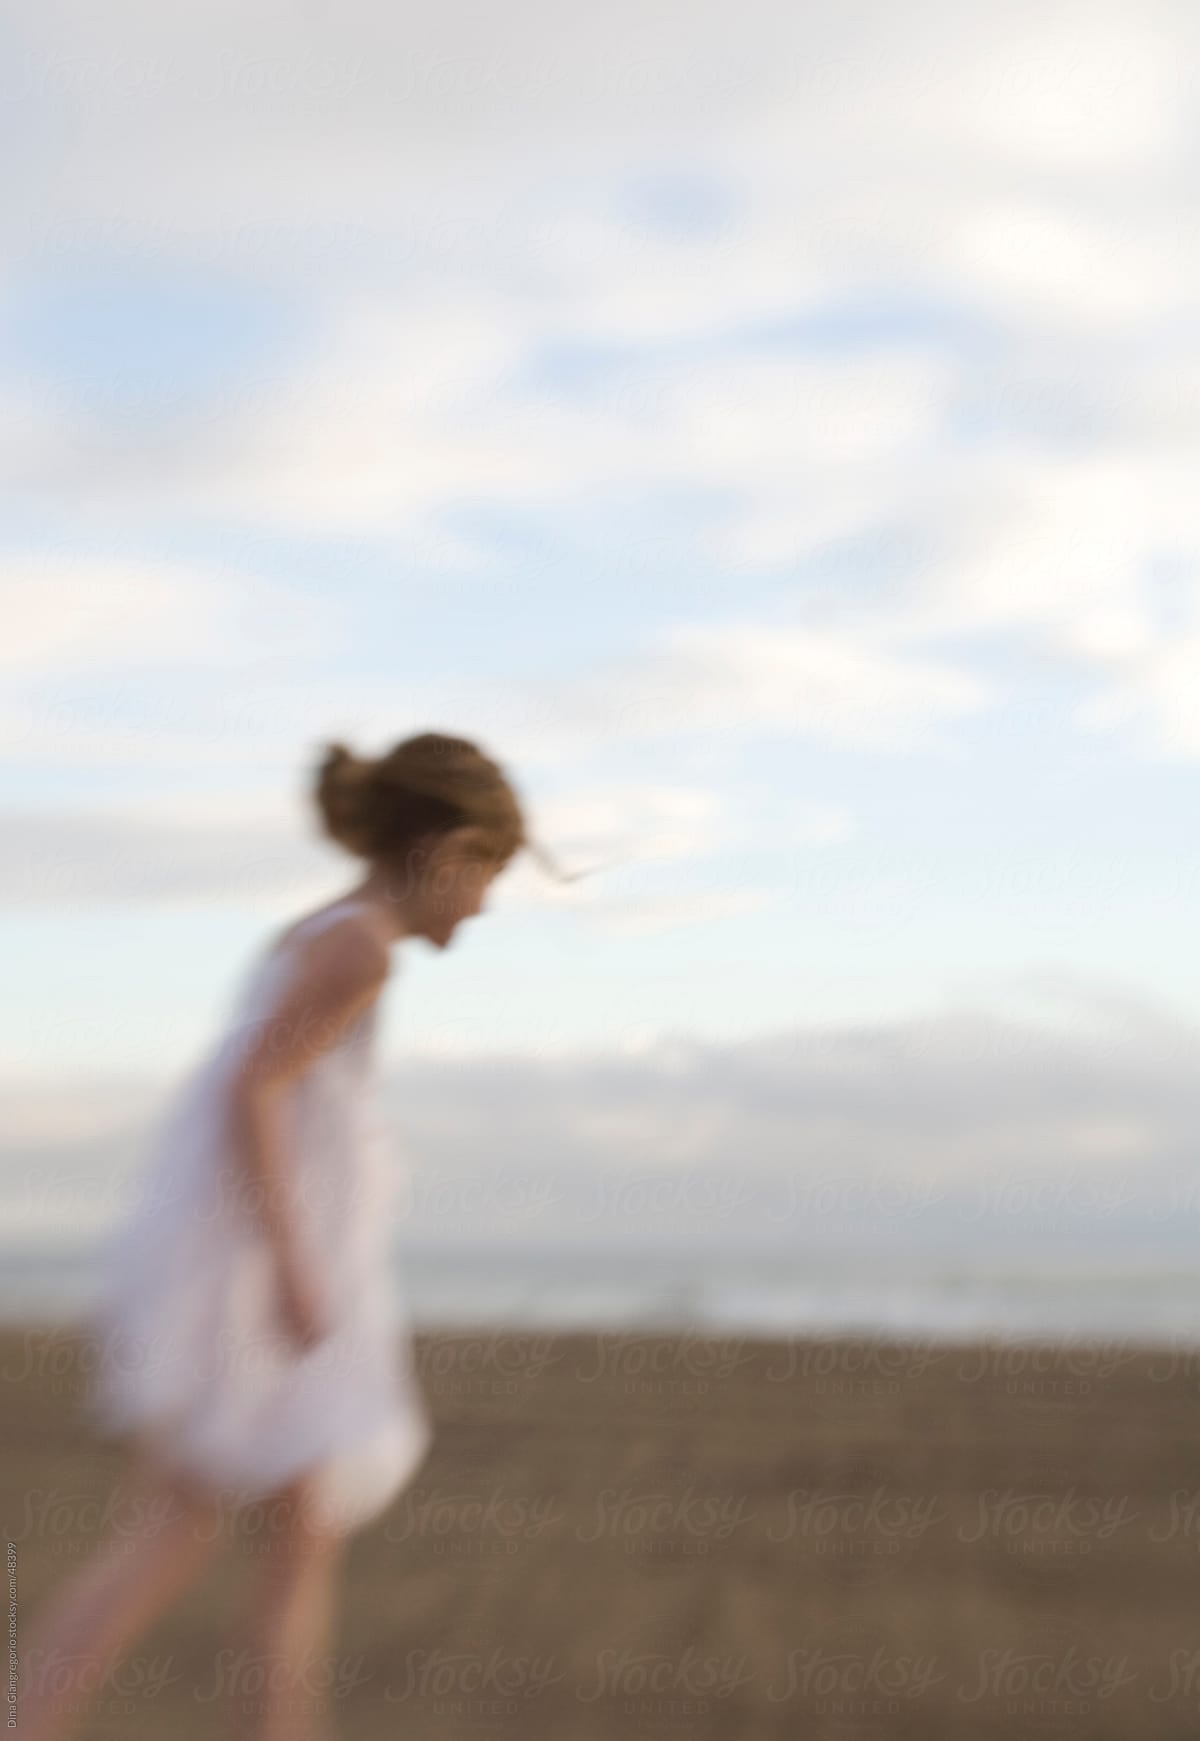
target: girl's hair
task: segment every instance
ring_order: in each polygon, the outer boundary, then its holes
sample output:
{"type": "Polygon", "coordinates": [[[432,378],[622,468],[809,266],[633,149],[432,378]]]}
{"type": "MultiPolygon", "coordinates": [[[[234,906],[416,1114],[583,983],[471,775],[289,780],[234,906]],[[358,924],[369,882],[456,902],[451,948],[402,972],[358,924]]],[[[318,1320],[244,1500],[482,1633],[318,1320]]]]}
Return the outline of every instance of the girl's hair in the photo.
{"type": "Polygon", "coordinates": [[[430,730],[403,740],[376,758],[357,755],[342,740],[329,742],[316,769],[312,792],[325,834],[354,854],[370,860],[394,860],[423,838],[465,825],[476,832],[478,857],[503,866],[522,848],[528,849],[550,875],[565,881],[585,873],[563,873],[539,844],[529,838],[520,802],[502,767],[470,740],[430,730]]]}

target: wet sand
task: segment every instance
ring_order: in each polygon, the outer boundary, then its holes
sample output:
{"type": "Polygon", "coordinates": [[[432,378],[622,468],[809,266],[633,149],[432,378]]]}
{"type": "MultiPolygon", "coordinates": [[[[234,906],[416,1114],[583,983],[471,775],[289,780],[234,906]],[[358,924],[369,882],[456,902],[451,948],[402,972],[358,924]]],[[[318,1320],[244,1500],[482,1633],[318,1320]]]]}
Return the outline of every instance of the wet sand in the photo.
{"type": "MultiPolygon", "coordinates": [[[[336,1733],[348,1741],[617,1740],[629,1737],[800,1738],[809,1741],[983,1741],[989,1737],[1086,1737],[1093,1741],[1193,1741],[1200,1732],[1200,1350],[1120,1341],[983,1344],[856,1337],[762,1342],[736,1337],[502,1332],[422,1334],[417,1363],[438,1427],[434,1449],[404,1494],[348,1547],[337,1653],[325,1667],[336,1733]]],[[[82,1435],[78,1402],[90,1345],[64,1330],[0,1332],[0,1514],[16,1556],[19,1626],[66,1569],[92,1556],[120,1499],[121,1454],[82,1435]]],[[[228,1547],[192,1592],[141,1641],[90,1704],[79,1737],[187,1741],[226,1734],[228,1702],[252,1688],[263,1667],[231,1658],[230,1625],[249,1588],[261,1521],[248,1512],[230,1522],[228,1547]]]]}

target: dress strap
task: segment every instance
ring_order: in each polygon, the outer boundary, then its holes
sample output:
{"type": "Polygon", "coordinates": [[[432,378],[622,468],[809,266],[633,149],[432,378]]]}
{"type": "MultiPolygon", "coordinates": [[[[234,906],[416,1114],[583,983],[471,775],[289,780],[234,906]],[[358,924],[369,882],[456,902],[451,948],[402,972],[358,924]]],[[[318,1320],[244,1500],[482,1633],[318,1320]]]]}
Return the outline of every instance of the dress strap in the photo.
{"type": "Polygon", "coordinates": [[[272,996],[277,993],[280,981],[276,976],[285,973],[295,965],[295,948],[300,941],[334,919],[341,917],[348,909],[366,904],[358,898],[347,897],[324,910],[298,921],[282,938],[260,953],[245,974],[234,1005],[241,1013],[256,1005],[270,990],[272,996]]]}
{"type": "Polygon", "coordinates": [[[290,955],[294,945],[302,938],[321,928],[326,923],[340,917],[349,909],[367,904],[358,898],[348,897],[321,912],[310,915],[294,924],[287,933],[264,952],[259,958],[260,965],[264,967],[290,955]]]}
{"type": "Polygon", "coordinates": [[[359,898],[347,897],[321,912],[302,920],[291,935],[296,935],[298,931],[306,931],[312,926],[342,915],[349,908],[365,906],[365,902],[359,898]]]}

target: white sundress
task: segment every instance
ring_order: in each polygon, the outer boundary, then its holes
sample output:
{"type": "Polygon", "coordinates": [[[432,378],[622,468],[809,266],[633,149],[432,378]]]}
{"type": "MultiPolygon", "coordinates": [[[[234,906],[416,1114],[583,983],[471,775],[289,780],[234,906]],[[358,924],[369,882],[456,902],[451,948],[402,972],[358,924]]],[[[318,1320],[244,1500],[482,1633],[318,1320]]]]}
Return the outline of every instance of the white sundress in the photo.
{"type": "Polygon", "coordinates": [[[159,1125],[137,1202],[109,1241],[98,1300],[87,1317],[97,1347],[83,1406],[90,1424],[103,1437],[132,1433],[152,1443],[167,1464],[238,1505],[260,1498],[307,1471],[317,1479],[314,1510],[322,1526],[347,1534],[380,1513],[416,1470],[432,1443],[432,1423],[414,1368],[411,1326],[391,1267],[389,1247],[399,1180],[377,1104],[373,1046],[378,999],[282,1095],[283,1148],[300,1233],[317,1266],[332,1328],[312,1349],[297,1350],[280,1323],[271,1252],[227,1140],[225,1082],[234,1059],[272,1008],[299,956],[298,941],[360,903],[350,897],[304,920],[253,965],[224,1035],[178,1089],[159,1125]]]}

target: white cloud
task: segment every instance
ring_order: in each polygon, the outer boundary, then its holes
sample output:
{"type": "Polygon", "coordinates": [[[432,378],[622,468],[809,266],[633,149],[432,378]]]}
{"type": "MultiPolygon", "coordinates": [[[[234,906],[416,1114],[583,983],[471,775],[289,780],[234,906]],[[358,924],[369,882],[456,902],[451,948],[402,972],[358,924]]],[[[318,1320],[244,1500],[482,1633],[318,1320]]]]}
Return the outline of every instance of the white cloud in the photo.
{"type": "Polygon", "coordinates": [[[641,862],[662,862],[705,855],[731,843],[726,800],[714,789],[653,783],[596,782],[565,797],[548,797],[539,804],[541,831],[572,843],[572,850],[586,855],[598,851],[641,862]]]}
{"type": "Polygon", "coordinates": [[[0,714],[0,752],[33,766],[244,764],[249,741],[264,758],[292,744],[297,730],[307,730],[297,693],[290,721],[272,714],[269,697],[280,689],[263,675],[272,658],[298,662],[329,655],[343,643],[340,611],[332,598],[303,595],[246,567],[110,554],[68,554],[49,546],[0,558],[0,600],[7,626],[0,662],[10,667],[0,714]]]}
{"type": "Polygon", "coordinates": [[[978,8],[972,18],[974,42],[946,95],[948,116],[960,136],[1001,157],[1046,170],[1160,168],[1180,142],[1189,117],[1172,34],[1191,30],[1181,8],[1070,3],[1048,8],[978,8]]]}
{"type": "Polygon", "coordinates": [[[1154,625],[1142,596],[1142,564],[1153,528],[1146,462],[1136,454],[1099,450],[1074,459],[1013,444],[967,470],[960,468],[941,528],[942,546],[937,559],[924,565],[915,588],[911,622],[915,634],[956,633],[1021,627],[1059,650],[1102,660],[1114,653],[1137,653],[1149,643],[1154,625]]]}
{"type": "Polygon", "coordinates": [[[1113,217],[1094,219],[1075,209],[1009,201],[981,205],[964,215],[947,240],[948,278],[962,284],[978,304],[1005,321],[1026,318],[1035,323],[1059,324],[1066,330],[1081,321],[1102,331],[1114,325],[1160,318],[1185,304],[1190,289],[1169,246],[1113,217]]]}
{"type": "Polygon", "coordinates": [[[579,909],[579,917],[586,926],[617,937],[647,937],[687,926],[704,925],[707,929],[722,921],[779,905],[785,897],[777,888],[733,888],[662,895],[643,895],[622,900],[601,899],[585,902],[579,909]]]}
{"type": "MultiPolygon", "coordinates": [[[[99,19],[72,0],[58,0],[25,17],[9,94],[50,139],[13,205],[14,259],[62,268],[62,249],[120,236],[124,251],[287,284],[318,319],[314,349],[198,417],[123,443],[33,382],[9,383],[0,447],[25,404],[42,409],[17,473],[33,496],[82,518],[194,516],[293,534],[384,535],[460,572],[486,573],[486,554],[440,518],[461,502],[550,514],[692,488],[714,499],[696,541],[710,561],[777,574],[845,539],[892,560],[894,532],[929,559],[869,625],[847,603],[836,637],[720,669],[678,646],[645,674],[630,660],[607,704],[587,679],[577,700],[540,685],[530,713],[499,687],[491,692],[535,756],[553,753],[539,722],[707,721],[732,730],[730,683],[747,673],[763,685],[738,720],[824,733],[832,741],[898,745],[925,720],[954,717],[984,700],[970,675],[915,651],[927,636],[1014,634],[1101,674],[1080,723],[1094,728],[1147,715],[1149,744],[1191,746],[1187,637],[1172,650],[1147,589],[1155,559],[1200,564],[1200,521],[1191,484],[1196,374],[1185,323],[1200,291],[1200,242],[1185,219],[1197,164],[1185,75],[1200,26],[1183,4],[1013,5],[800,9],[754,0],[732,21],[717,1],[568,19],[541,0],[463,23],[457,8],[405,19],[368,0],[287,20],[272,7],[219,4],[199,19],[125,0],[99,19]],[[816,358],[741,348],[754,323],[861,310],[864,295],[915,300],[982,327],[985,339],[955,340],[948,325],[816,358]],[[629,345],[642,354],[586,404],[514,390],[534,339],[629,345]],[[708,228],[671,240],[645,217],[631,191],[640,175],[687,169],[729,199],[708,228]]],[[[31,734],[20,699],[9,705],[9,742],[31,734]]],[[[52,604],[30,619],[41,634],[57,615],[52,604]]]]}
{"type": "MultiPolygon", "coordinates": [[[[90,472],[76,452],[61,473],[45,473],[44,489],[71,493],[75,506],[139,502],[152,489],[156,512],[202,513],[273,530],[346,535],[396,533],[425,540],[425,558],[439,561],[437,516],[462,500],[536,512],[586,506],[612,490],[642,500],[665,488],[711,489],[735,503],[712,536],[716,554],[752,560],[773,552],[786,525],[788,557],[875,519],[894,503],[937,441],[952,380],[946,359],[885,348],[849,359],[736,357],[689,359],[617,371],[604,395],[577,405],[514,389],[514,377],[530,335],[526,323],[473,295],[438,306],[410,298],[358,299],[334,314],[319,355],[295,376],[245,391],[222,418],[209,412],[191,438],[163,446],[151,440],[90,472]]],[[[463,561],[461,540],[448,553],[452,566],[463,561]]]]}
{"type": "MultiPolygon", "coordinates": [[[[530,1058],[426,1053],[385,1084],[385,1114],[414,1186],[406,1236],[418,1246],[486,1240],[489,1249],[517,1233],[545,1249],[653,1238],[747,1249],[798,1249],[871,1239],[972,1253],[1004,1250],[1023,1261],[1080,1248],[1145,1253],[1194,1247],[1197,1030],[1170,1009],[1083,979],[1069,989],[1072,1019],[1054,1018],[1053,995],[1017,1014],[1002,1014],[1004,982],[929,1017],[856,1026],[811,1025],[720,1047],[674,1035],[598,1058],[586,1050],[530,1058]]],[[[78,1085],[10,1081],[0,1178],[5,1227],[26,1229],[45,1210],[49,1232],[95,1231],[97,1207],[135,1189],[141,1147],[161,1111],[161,1088],[90,1080],[78,1085]]]]}
{"type": "Polygon", "coordinates": [[[960,468],[943,520],[937,557],[926,562],[891,623],[897,640],[1016,633],[1027,647],[1094,675],[1098,687],[1075,710],[1076,724],[1088,733],[1128,729],[1145,753],[1178,757],[1200,755],[1200,522],[1183,451],[1109,441],[1081,455],[998,446],[972,469],[960,468]]]}
{"type": "Polygon", "coordinates": [[[908,749],[935,735],[938,723],[982,710],[993,699],[990,684],[951,666],[896,650],[864,630],[845,632],[738,623],[681,627],[669,636],[665,651],[641,683],[631,683],[617,721],[703,726],[710,730],[786,728],[825,741],[886,750],[908,749]]]}
{"type": "Polygon", "coordinates": [[[615,211],[568,212],[539,228],[534,240],[537,263],[554,293],[546,314],[551,329],[571,338],[620,344],[676,343],[758,322],[795,318],[796,312],[816,305],[836,288],[836,279],[827,268],[807,259],[795,235],[754,217],[754,185],[740,176],[727,173],[718,156],[710,165],[733,211],[711,232],[674,238],[659,235],[615,211]]]}
{"type": "Polygon", "coordinates": [[[176,815],[159,815],[159,805],[124,808],[112,804],[96,809],[5,809],[4,851],[0,854],[0,899],[12,906],[89,906],[97,902],[181,902],[193,905],[210,899],[273,903],[280,891],[318,884],[319,860],[301,838],[303,818],[298,804],[291,824],[265,817],[219,820],[215,814],[188,823],[176,815]]]}
{"type": "Polygon", "coordinates": [[[946,753],[952,748],[939,727],[985,709],[995,701],[994,686],[978,677],[898,643],[890,622],[818,629],[739,618],[670,627],[639,649],[567,674],[408,684],[405,698],[413,711],[454,717],[466,734],[505,743],[515,764],[577,763],[579,757],[623,742],[677,742],[693,737],[718,747],[771,731],[819,742],[897,753],[919,747],[946,753]]]}
{"type": "Polygon", "coordinates": [[[29,675],[136,667],[160,659],[186,664],[255,662],[268,635],[278,651],[293,654],[326,646],[337,613],[327,602],[297,597],[290,589],[247,571],[140,557],[71,555],[36,548],[23,557],[0,557],[0,604],[7,623],[0,660],[29,675]]]}
{"type": "Polygon", "coordinates": [[[849,839],[857,830],[858,824],[853,815],[843,807],[837,806],[808,805],[801,808],[783,837],[795,845],[821,847],[839,844],[849,839]]]}
{"type": "Polygon", "coordinates": [[[760,356],[689,365],[663,394],[663,419],[682,456],[681,466],[703,481],[753,489],[756,483],[792,490],[804,477],[845,468],[901,461],[906,451],[927,444],[939,434],[952,374],[944,357],[879,348],[847,358],[760,356]]]}
{"type": "Polygon", "coordinates": [[[1183,635],[1164,635],[1160,643],[1135,662],[1131,661],[1104,689],[1077,709],[1078,722],[1084,730],[1106,733],[1118,728],[1129,728],[1142,749],[1156,755],[1189,759],[1200,757],[1200,630],[1183,635]]]}

